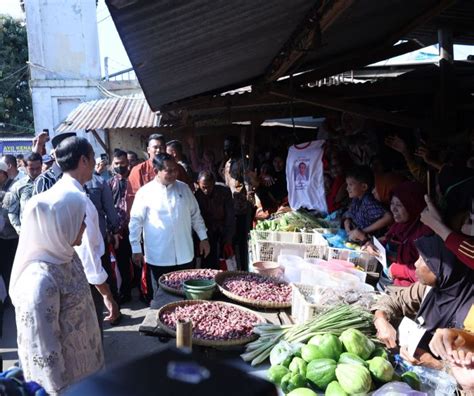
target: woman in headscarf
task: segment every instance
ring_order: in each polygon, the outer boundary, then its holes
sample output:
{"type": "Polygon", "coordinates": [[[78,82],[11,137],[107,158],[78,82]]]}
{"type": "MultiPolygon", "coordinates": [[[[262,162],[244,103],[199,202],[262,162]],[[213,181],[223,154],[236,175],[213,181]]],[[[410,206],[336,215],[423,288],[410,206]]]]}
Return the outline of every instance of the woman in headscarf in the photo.
{"type": "Polygon", "coordinates": [[[390,208],[395,222],[390,228],[385,237],[386,244],[389,251],[396,252],[396,256],[389,269],[394,285],[399,286],[408,286],[417,280],[414,265],[419,255],[414,243],[414,241],[423,236],[433,234],[432,230],[420,222],[420,215],[426,205],[424,198],[425,191],[423,186],[417,182],[404,182],[392,191],[392,195],[390,208]]]}
{"type": "Polygon", "coordinates": [[[382,297],[375,306],[374,324],[377,330],[377,337],[389,348],[396,348],[397,325],[405,315],[418,322],[428,335],[419,346],[420,348],[414,358],[408,358],[414,363],[420,364],[424,362],[428,365],[434,367],[443,366],[428,352],[428,343],[437,328],[464,328],[469,313],[473,309],[474,299],[474,272],[465,266],[460,265],[455,255],[446,248],[441,238],[437,236],[430,236],[419,239],[415,243],[420,255],[416,263],[417,276],[419,280],[407,288],[401,289],[392,294],[382,297]]]}
{"type": "Polygon", "coordinates": [[[100,331],[89,286],[80,261],[73,247],[79,245],[85,228],[86,201],[84,195],[79,192],[65,191],[59,195],[57,191],[50,190],[32,198],[25,209],[24,220],[11,277],[10,293],[15,309],[17,329],[18,353],[26,380],[38,382],[51,395],[61,394],[68,386],[101,369],[103,365],[103,352],[100,331]]]}
{"type": "MultiPolygon", "coordinates": [[[[387,258],[390,264],[388,275],[392,278],[394,286],[408,286],[417,280],[414,263],[419,258],[419,254],[413,242],[422,236],[429,235],[433,233],[430,228],[421,223],[420,218],[421,213],[426,205],[424,198],[425,191],[423,186],[417,182],[411,182],[407,181],[400,184],[391,192],[391,203],[390,208],[395,222],[390,228],[385,236],[381,240],[385,245],[387,252],[387,258]]],[[[377,254],[374,246],[369,242],[366,247],[370,254],[377,254]]]]}

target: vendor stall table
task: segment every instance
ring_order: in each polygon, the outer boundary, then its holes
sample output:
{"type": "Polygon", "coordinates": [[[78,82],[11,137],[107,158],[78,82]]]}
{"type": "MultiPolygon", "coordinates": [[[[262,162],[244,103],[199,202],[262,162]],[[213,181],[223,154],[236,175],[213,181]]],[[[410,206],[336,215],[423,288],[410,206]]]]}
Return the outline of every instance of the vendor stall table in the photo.
{"type": "MultiPolygon", "coordinates": [[[[150,309],[140,327],[139,330],[142,334],[159,337],[164,340],[171,337],[158,326],[157,309],[150,309]]],[[[269,323],[278,324],[292,324],[293,321],[290,315],[290,309],[252,309],[261,316],[265,318],[269,323]]],[[[158,299],[161,307],[169,303],[184,300],[182,297],[168,293],[160,289],[158,299]]],[[[235,301],[230,300],[217,291],[214,296],[214,300],[229,302],[237,304],[235,301]]],[[[242,305],[248,308],[248,306],[242,305]]]]}

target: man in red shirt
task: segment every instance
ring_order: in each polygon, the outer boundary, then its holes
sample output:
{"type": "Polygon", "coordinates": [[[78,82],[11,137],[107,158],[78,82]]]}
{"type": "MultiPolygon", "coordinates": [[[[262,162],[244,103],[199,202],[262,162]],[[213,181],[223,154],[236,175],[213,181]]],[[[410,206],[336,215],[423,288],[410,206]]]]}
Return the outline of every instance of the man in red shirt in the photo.
{"type": "MultiPolygon", "coordinates": [[[[155,178],[155,172],[153,166],[153,160],[155,156],[161,153],[166,153],[166,142],[164,136],[160,134],[151,134],[148,140],[147,152],[149,157],[149,159],[137,165],[132,168],[128,179],[127,196],[127,200],[129,211],[133,203],[133,200],[138,189],[155,178]]],[[[189,185],[191,185],[189,178],[184,168],[180,165],[178,165],[178,173],[177,180],[181,181],[189,185]]]]}

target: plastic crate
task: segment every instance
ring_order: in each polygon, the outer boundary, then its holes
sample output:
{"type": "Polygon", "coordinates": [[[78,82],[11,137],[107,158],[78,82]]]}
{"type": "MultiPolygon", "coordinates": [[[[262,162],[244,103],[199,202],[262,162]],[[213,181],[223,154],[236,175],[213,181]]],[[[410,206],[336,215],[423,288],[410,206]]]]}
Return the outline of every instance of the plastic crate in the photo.
{"type": "Polygon", "coordinates": [[[328,247],[327,252],[327,260],[334,259],[346,260],[353,263],[364,270],[366,272],[376,272],[378,263],[377,259],[366,252],[362,252],[349,249],[328,247]]]}
{"type": "Polygon", "coordinates": [[[320,234],[316,233],[290,232],[266,231],[252,230],[250,234],[251,236],[250,243],[252,250],[252,257],[254,261],[277,261],[277,259],[283,249],[293,251],[298,255],[304,258],[325,258],[327,254],[328,245],[326,240],[320,234]]]}
{"type": "Polygon", "coordinates": [[[307,301],[307,296],[313,294],[314,286],[301,284],[292,284],[292,300],[291,315],[295,323],[300,324],[306,322],[314,317],[318,313],[324,309],[324,307],[317,304],[311,303],[307,301]]]}

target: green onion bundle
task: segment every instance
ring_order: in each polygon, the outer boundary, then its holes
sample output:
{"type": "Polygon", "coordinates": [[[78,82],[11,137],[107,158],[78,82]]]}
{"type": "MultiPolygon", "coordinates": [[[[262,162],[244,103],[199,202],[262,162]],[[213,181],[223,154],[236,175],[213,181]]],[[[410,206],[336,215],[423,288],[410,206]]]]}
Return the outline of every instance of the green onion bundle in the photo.
{"type": "Polygon", "coordinates": [[[254,333],[260,335],[258,339],[246,345],[246,352],[240,356],[245,361],[251,361],[251,365],[254,366],[263,362],[269,357],[272,350],[280,341],[284,340],[290,343],[304,343],[317,334],[328,333],[339,335],[345,330],[350,328],[359,330],[369,336],[373,331],[373,315],[364,310],[355,306],[345,305],[339,305],[319,314],[304,324],[286,325],[263,324],[255,326],[254,333]]]}

